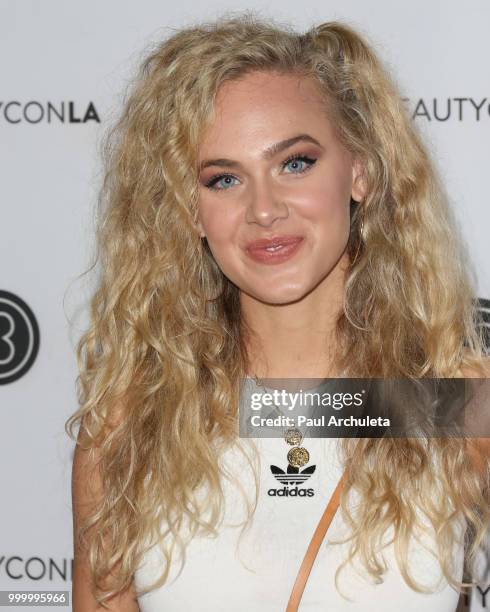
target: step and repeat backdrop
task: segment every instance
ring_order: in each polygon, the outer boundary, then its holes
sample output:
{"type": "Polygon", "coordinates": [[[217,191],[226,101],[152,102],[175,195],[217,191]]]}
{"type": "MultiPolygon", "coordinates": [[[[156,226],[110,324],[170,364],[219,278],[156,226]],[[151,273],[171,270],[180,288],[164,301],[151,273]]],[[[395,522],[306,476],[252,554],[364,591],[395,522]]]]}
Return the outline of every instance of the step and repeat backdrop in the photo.
{"type": "MultiPolygon", "coordinates": [[[[77,278],[89,265],[93,247],[94,211],[101,178],[99,147],[103,132],[117,116],[126,87],[150,45],[184,25],[247,9],[305,29],[314,23],[336,19],[351,24],[367,37],[397,80],[409,114],[428,145],[460,224],[474,267],[482,310],[490,316],[489,228],[490,216],[489,178],[490,162],[490,73],[488,69],[490,5],[487,1],[449,2],[330,1],[232,2],[184,0],[174,3],[167,0],[65,2],[61,0],[0,0],[0,170],[1,227],[0,240],[0,453],[2,498],[0,520],[0,590],[71,591],[73,553],[70,482],[73,447],[62,426],[76,407],[75,382],[77,374],[74,347],[87,322],[87,305],[92,287],[85,278],[77,278]]],[[[489,573],[460,608],[474,612],[490,608],[490,580],[489,573]]],[[[482,552],[481,568],[490,564],[482,552]]]]}

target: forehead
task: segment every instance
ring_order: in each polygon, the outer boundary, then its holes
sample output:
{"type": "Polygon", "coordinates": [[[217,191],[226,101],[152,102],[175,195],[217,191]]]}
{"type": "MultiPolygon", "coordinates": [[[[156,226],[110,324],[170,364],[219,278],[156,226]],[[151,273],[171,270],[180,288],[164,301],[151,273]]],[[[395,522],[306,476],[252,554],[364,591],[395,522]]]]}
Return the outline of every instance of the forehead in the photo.
{"type": "Polygon", "coordinates": [[[317,85],[313,78],[295,74],[287,74],[270,71],[253,71],[237,79],[224,82],[218,90],[216,97],[216,107],[222,110],[224,105],[231,103],[237,103],[252,99],[276,102],[289,99],[322,106],[324,105],[317,85]]]}
{"type": "Polygon", "coordinates": [[[274,138],[279,135],[271,132],[284,133],[286,137],[297,131],[329,131],[330,127],[327,116],[326,103],[319,90],[317,83],[313,78],[295,74],[283,74],[275,72],[254,71],[234,80],[224,82],[217,91],[214,107],[214,116],[207,129],[201,142],[202,148],[206,148],[220,140],[238,138],[242,143],[244,139],[269,137],[274,138]]]}

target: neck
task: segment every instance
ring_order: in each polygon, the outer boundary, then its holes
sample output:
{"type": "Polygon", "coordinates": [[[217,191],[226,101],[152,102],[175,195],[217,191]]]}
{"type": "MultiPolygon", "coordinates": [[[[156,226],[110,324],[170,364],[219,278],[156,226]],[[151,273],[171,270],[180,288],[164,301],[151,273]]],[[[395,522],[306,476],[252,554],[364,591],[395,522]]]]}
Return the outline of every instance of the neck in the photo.
{"type": "Polygon", "coordinates": [[[326,378],[339,376],[335,357],[337,348],[335,335],[336,321],[342,309],[342,299],[344,284],[344,276],[339,272],[334,275],[330,275],[312,291],[299,301],[286,304],[270,304],[262,302],[243,292],[240,296],[242,317],[252,332],[246,339],[247,352],[249,361],[247,375],[262,378],[326,378]]]}

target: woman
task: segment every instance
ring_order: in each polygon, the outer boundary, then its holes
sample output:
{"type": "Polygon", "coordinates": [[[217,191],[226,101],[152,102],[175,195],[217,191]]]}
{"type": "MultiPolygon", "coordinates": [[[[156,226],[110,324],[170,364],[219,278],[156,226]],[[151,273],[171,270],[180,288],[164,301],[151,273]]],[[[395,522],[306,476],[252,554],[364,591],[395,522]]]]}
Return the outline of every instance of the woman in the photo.
{"type": "Polygon", "coordinates": [[[102,273],[92,304],[91,326],[78,345],[81,408],[68,420],[69,433],[77,420],[82,423],[74,460],[73,481],[75,543],[74,610],[96,609],[96,597],[114,610],[285,610],[295,576],[318,520],[344,469],[348,473],[327,541],[323,542],[301,601],[301,610],[431,610],[456,610],[463,573],[464,533],[473,535],[467,554],[470,562],[489,524],[488,460],[461,438],[315,439],[307,443],[317,471],[308,475],[313,495],[286,498],[268,494],[274,487],[274,466],[286,468],[284,439],[240,440],[237,431],[240,381],[266,388],[266,378],[404,378],[486,376],[488,369],[475,316],[472,287],[451,214],[428,157],[391,81],[367,43],[349,27],[332,21],[301,34],[248,14],[178,31],[150,53],[108,143],[98,242],[102,273]]]}

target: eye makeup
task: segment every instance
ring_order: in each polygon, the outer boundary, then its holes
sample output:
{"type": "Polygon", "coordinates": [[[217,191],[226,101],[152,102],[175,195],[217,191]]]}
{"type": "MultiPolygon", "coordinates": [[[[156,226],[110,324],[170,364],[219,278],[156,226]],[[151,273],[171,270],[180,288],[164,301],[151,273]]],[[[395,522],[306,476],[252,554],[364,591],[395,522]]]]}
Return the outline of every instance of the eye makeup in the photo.
{"type": "MultiPolygon", "coordinates": [[[[316,163],[317,159],[304,154],[295,154],[292,155],[282,162],[281,166],[284,170],[289,164],[301,162],[307,165],[304,168],[298,171],[289,172],[286,174],[303,174],[312,168],[315,163],[316,163]]],[[[205,187],[211,190],[218,191],[226,191],[232,186],[220,188],[215,186],[222,180],[227,179],[239,180],[233,174],[227,173],[220,173],[214,175],[208,180],[205,183],[205,187]]]]}

